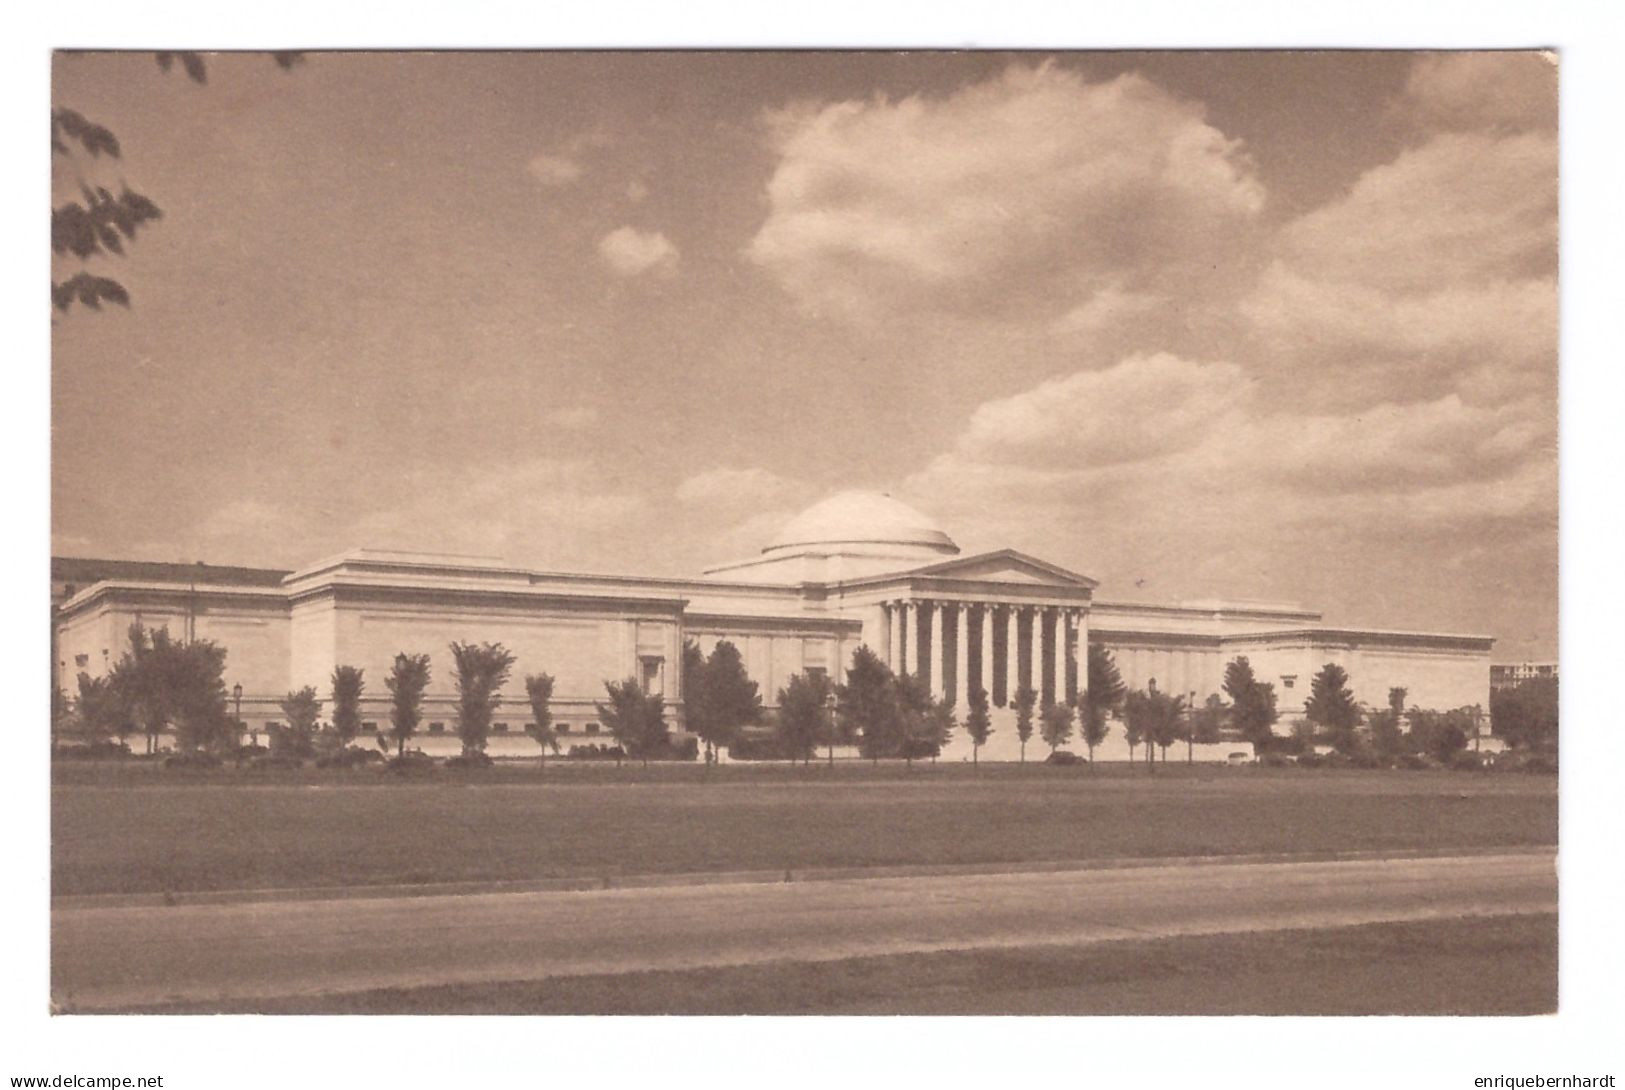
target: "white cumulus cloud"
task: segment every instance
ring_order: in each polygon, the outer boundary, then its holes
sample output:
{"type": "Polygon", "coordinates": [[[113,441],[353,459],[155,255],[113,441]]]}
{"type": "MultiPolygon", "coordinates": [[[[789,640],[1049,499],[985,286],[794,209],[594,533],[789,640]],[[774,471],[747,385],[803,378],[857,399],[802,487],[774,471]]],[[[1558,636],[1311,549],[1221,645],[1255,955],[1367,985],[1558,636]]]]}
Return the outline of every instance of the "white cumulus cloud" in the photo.
{"type": "Polygon", "coordinates": [[[598,249],[601,257],[616,274],[627,277],[635,276],[652,271],[669,272],[675,269],[679,256],[677,247],[660,231],[640,231],[630,226],[622,226],[608,233],[599,240],[598,249]]]}
{"type": "Polygon", "coordinates": [[[961,308],[1054,306],[1056,316],[1104,287],[1158,274],[1164,265],[1197,262],[1230,247],[1234,229],[1253,220],[1264,204],[1265,192],[1241,146],[1205,121],[1202,109],[1133,74],[1095,84],[1059,67],[1015,65],[1000,76],[945,96],[798,106],[771,116],[768,127],[778,162],[768,186],[769,215],[746,251],[807,308],[870,315],[900,303],[961,308]]]}

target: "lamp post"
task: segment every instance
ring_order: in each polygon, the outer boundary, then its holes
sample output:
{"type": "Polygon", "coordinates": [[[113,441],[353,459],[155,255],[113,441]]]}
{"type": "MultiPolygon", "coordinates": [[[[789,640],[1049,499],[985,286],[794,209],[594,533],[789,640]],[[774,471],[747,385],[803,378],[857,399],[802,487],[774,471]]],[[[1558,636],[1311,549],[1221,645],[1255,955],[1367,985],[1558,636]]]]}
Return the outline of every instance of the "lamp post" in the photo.
{"type": "Polygon", "coordinates": [[[832,686],[826,695],[827,725],[827,767],[833,770],[833,752],[836,730],[837,694],[832,686]]]}
{"type": "MultiPolygon", "coordinates": [[[[241,716],[241,705],[242,687],[240,683],[233,685],[233,694],[235,705],[235,711],[234,716],[239,736],[239,739],[244,726],[241,716]]],[[[251,735],[251,742],[257,743],[257,739],[253,739],[251,735]]]]}

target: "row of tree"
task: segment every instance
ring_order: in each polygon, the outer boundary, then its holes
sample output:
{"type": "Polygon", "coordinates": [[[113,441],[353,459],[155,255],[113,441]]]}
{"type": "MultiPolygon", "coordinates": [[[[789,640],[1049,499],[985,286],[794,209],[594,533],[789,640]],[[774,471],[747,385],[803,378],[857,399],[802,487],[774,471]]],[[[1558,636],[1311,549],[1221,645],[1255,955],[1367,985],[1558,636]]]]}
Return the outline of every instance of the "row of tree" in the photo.
{"type": "MultiPolygon", "coordinates": [[[[224,676],[226,650],[209,640],[174,641],[165,628],[149,630],[136,623],[128,630],[128,647],[105,678],[79,674],[77,699],[54,693],[56,717],[92,742],[145,735],[148,753],[156,751],[161,735],[173,731],[177,750],[220,752],[237,748],[242,727],[228,712],[224,676]]],[[[299,758],[348,749],[362,732],[362,703],[367,689],[363,669],[339,664],[330,678],[331,722],[325,728],[320,722],[323,701],[314,685],[287,693],[279,705],[286,722],[273,727],[269,738],[272,754],[299,758]]],[[[516,656],[501,643],[451,643],[456,699],[456,726],[464,755],[483,754],[516,656]]],[[[606,683],[606,701],[594,704],[601,722],[628,756],[647,761],[671,746],[663,697],[645,692],[635,679],[606,683]]],[[[423,700],[431,679],[430,655],[399,653],[384,683],[390,697],[390,726],[377,739],[381,748],[393,743],[398,757],[421,728],[423,700]]],[[[554,678],[540,672],[524,678],[532,718],[525,730],[546,752],[560,749],[551,709],[554,678]]]]}
{"type": "MultiPolygon", "coordinates": [[[[1183,739],[1189,756],[1195,744],[1222,741],[1226,731],[1263,753],[1285,742],[1274,731],[1279,716],[1273,684],[1259,681],[1245,655],[1227,664],[1222,689],[1194,708],[1181,696],[1154,689],[1129,692],[1108,649],[1089,644],[1086,686],[1075,701],[1046,701],[1026,686],[1013,693],[1014,725],[1023,758],[1035,731],[1053,753],[1077,734],[1092,756],[1108,734],[1112,717],[1121,718],[1132,758],[1142,744],[1148,761],[1183,739]]],[[[895,673],[867,647],[859,647],[840,685],[819,671],[796,674],[779,690],[771,731],[781,756],[807,761],[818,748],[855,745],[866,758],[935,756],[961,725],[972,743],[973,762],[993,732],[988,693],[971,692],[963,721],[917,677],[895,673]]],[[[129,629],[129,646],[103,679],[80,674],[76,701],[54,693],[58,717],[70,717],[91,740],[143,734],[151,753],[168,730],[182,751],[234,748],[240,727],[227,713],[224,649],[208,640],[174,641],[163,627],[150,631],[137,624],[129,629]]],[[[1329,662],[1313,677],[1304,720],[1294,725],[1292,744],[1301,748],[1322,740],[1346,755],[1425,753],[1447,760],[1478,732],[1480,709],[1406,709],[1406,689],[1391,688],[1387,708],[1368,710],[1355,701],[1344,668],[1329,662]]],[[[703,741],[707,761],[767,719],[757,683],[749,678],[737,647],[724,639],[706,657],[692,641],[685,644],[682,665],[687,727],[703,741]]],[[[302,758],[322,748],[346,750],[362,732],[363,670],[340,664],[331,677],[331,726],[320,728],[322,702],[314,686],[288,693],[281,706],[286,722],[271,733],[272,751],[302,758]]],[[[452,643],[457,731],[465,755],[483,753],[516,656],[501,643],[452,643]]],[[[595,704],[601,722],[628,756],[643,760],[667,754],[671,743],[663,698],[630,679],[605,683],[606,700],[595,704]]],[[[1555,746],[1557,731],[1556,679],[1539,679],[1491,698],[1495,730],[1514,745],[1555,746]]],[[[384,683],[390,695],[390,727],[377,741],[401,754],[421,726],[423,699],[431,678],[429,655],[400,653],[384,683]]],[[[540,672],[524,678],[532,718],[525,729],[546,754],[560,749],[551,709],[554,678],[540,672]]]]}

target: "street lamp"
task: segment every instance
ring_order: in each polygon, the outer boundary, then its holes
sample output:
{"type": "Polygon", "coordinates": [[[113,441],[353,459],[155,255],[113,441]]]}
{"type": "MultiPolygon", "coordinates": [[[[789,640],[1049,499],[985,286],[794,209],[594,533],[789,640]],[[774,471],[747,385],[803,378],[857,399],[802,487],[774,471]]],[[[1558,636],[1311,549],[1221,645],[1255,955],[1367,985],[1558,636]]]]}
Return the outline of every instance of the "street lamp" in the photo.
{"type": "Polygon", "coordinates": [[[832,686],[826,695],[827,727],[827,765],[832,771],[833,767],[833,752],[836,730],[837,694],[832,686]]]}
{"type": "MultiPolygon", "coordinates": [[[[241,716],[241,707],[242,687],[240,683],[234,684],[232,691],[235,703],[235,719],[240,739],[240,734],[244,726],[241,716]]],[[[257,744],[257,739],[250,739],[257,744]]]]}

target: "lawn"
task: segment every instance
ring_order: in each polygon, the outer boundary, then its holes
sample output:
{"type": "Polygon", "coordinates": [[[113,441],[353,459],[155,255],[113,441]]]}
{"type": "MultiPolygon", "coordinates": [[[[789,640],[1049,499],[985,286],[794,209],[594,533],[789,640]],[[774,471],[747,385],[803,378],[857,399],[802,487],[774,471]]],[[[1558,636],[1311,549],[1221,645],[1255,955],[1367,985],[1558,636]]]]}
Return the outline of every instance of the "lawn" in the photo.
{"type": "Polygon", "coordinates": [[[1383,923],[1340,928],[1113,942],[1090,945],[977,950],[503,983],[437,986],[198,1006],[199,1011],[352,1014],[1064,1014],[1527,1015],[1553,1012],[1557,1006],[1557,920],[1554,914],[1383,923]]]}
{"type": "Polygon", "coordinates": [[[1091,773],[1077,768],[932,766],[724,767],[706,773],[701,766],[505,768],[404,782],[371,770],[290,772],[264,781],[233,771],[171,773],[141,761],[118,765],[62,765],[54,774],[51,811],[54,895],[560,878],[794,868],[932,864],[990,864],[1273,852],[1444,849],[1556,844],[1556,778],[1518,774],[1383,772],[1169,766],[1154,776],[1127,767],[1091,773]]]}

